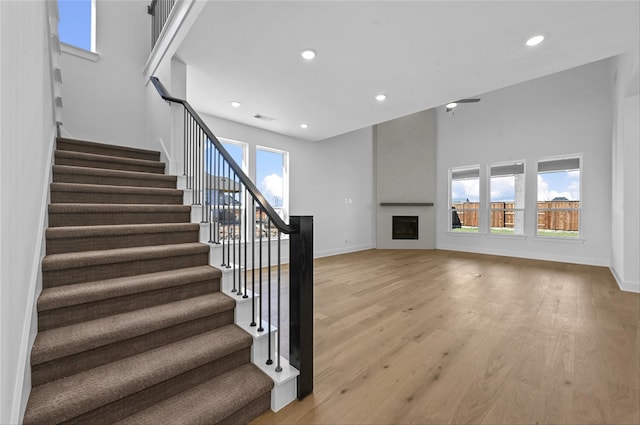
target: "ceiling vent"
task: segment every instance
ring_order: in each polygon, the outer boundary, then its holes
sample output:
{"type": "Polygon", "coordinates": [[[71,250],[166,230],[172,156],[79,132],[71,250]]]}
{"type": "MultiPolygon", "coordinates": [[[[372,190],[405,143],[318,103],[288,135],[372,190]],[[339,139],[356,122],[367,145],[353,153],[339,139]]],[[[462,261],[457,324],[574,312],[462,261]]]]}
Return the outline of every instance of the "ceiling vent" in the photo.
{"type": "Polygon", "coordinates": [[[257,114],[253,117],[264,121],[273,121],[276,119],[274,118],[260,114],[257,114]]]}

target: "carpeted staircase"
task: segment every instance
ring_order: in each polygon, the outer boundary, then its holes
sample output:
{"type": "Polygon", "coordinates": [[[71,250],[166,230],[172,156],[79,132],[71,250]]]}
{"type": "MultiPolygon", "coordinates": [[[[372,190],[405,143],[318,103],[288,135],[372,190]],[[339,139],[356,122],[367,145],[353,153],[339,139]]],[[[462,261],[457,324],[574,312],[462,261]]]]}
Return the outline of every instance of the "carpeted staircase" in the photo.
{"type": "Polygon", "coordinates": [[[167,176],[156,152],[59,138],[57,142],[46,243],[47,254],[42,263],[43,290],[38,301],[38,333],[31,353],[32,389],[23,424],[81,423],[86,424],[118,423],[127,424],[243,424],[269,409],[273,382],[250,362],[251,337],[234,324],[235,301],[220,292],[221,271],[209,266],[209,245],[199,243],[199,224],[190,224],[190,207],[182,205],[183,192],[176,189],[176,177],[167,176]]]}

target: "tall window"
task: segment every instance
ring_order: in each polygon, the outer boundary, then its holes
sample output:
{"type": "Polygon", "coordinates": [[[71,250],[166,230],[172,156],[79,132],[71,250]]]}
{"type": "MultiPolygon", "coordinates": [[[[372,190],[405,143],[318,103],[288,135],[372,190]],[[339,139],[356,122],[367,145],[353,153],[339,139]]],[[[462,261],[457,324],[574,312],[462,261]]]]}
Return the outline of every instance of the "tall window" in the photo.
{"type": "Polygon", "coordinates": [[[95,0],[58,0],[59,18],[60,16],[59,29],[59,33],[60,41],[75,47],[88,51],[95,52],[95,0]]]}
{"type": "Polygon", "coordinates": [[[289,164],[288,152],[261,147],[256,148],[256,182],[259,189],[286,223],[288,220],[288,162],[289,164]]]}
{"type": "Polygon", "coordinates": [[[538,162],[538,196],[537,213],[538,217],[537,236],[578,238],[580,233],[581,197],[581,159],[577,157],[559,159],[543,160],[538,162]]]}
{"type": "Polygon", "coordinates": [[[466,168],[458,168],[450,170],[450,206],[451,214],[449,230],[455,232],[470,232],[477,233],[479,230],[479,223],[478,218],[480,198],[480,170],[478,166],[466,168]]]}
{"type": "Polygon", "coordinates": [[[490,170],[490,232],[496,234],[513,234],[520,235],[524,234],[524,225],[525,203],[524,190],[525,186],[524,169],[524,162],[517,162],[515,163],[499,164],[491,165],[490,170]]]}

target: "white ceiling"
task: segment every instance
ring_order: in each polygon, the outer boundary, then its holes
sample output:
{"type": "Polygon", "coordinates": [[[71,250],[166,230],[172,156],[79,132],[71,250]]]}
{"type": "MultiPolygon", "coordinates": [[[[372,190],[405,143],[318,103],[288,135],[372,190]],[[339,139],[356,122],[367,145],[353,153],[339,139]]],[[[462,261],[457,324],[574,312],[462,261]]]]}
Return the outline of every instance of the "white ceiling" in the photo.
{"type": "Polygon", "coordinates": [[[206,5],[177,53],[178,57],[188,65],[188,100],[196,110],[249,125],[308,140],[319,140],[441,105],[455,99],[472,96],[640,48],[640,1],[211,1],[206,5]],[[541,45],[531,48],[524,45],[526,38],[540,32],[547,38],[541,45]],[[305,48],[315,49],[317,57],[308,63],[299,54],[305,48]],[[253,117],[257,113],[276,118],[269,123],[253,117]],[[387,101],[380,103],[373,98],[378,93],[387,93],[387,101]],[[235,110],[228,103],[234,99],[243,105],[235,110]],[[299,127],[303,121],[310,125],[305,131],[299,127]]]}

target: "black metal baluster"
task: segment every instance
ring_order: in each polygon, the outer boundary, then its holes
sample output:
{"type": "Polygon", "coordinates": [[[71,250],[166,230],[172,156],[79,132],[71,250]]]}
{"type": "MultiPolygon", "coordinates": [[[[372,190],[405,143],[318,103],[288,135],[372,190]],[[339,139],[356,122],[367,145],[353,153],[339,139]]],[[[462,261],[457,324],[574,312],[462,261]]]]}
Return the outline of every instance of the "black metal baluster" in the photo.
{"type": "Polygon", "coordinates": [[[259,293],[261,301],[259,305],[259,318],[258,316],[259,326],[258,331],[261,332],[265,330],[262,326],[263,312],[263,298],[262,283],[263,279],[262,260],[262,253],[263,231],[262,207],[259,203],[260,215],[260,221],[259,232],[260,230],[259,239],[259,293]]]}
{"type": "MultiPolygon", "coordinates": [[[[233,265],[237,267],[236,256],[235,226],[235,220],[236,222],[235,214],[236,210],[235,199],[235,171],[234,173],[234,180],[229,180],[230,187],[229,195],[230,203],[233,204],[231,210],[231,227],[232,249],[233,265]],[[230,194],[234,193],[233,198],[230,194]],[[233,186],[230,185],[233,184],[233,186]]],[[[233,277],[233,287],[232,292],[239,292],[236,286],[236,271],[234,270],[232,271],[233,277]]],[[[231,165],[229,162],[229,166],[231,169],[231,165]]]]}
{"type": "MultiPolygon", "coordinates": [[[[189,113],[188,116],[188,121],[186,125],[188,137],[185,142],[186,148],[186,156],[184,160],[184,164],[186,180],[186,189],[192,190],[190,171],[191,155],[192,126],[193,119],[189,113]]],[[[191,204],[193,204],[193,193],[192,195],[191,204]]]]}
{"type": "Polygon", "coordinates": [[[207,178],[205,155],[206,153],[206,136],[201,128],[200,130],[201,140],[200,159],[200,166],[202,167],[200,175],[201,177],[201,213],[201,223],[206,223],[205,216],[206,208],[206,190],[205,190],[207,178]]]}
{"type": "MultiPolygon", "coordinates": [[[[220,199],[221,188],[220,185],[220,176],[223,174],[220,167],[220,152],[216,149],[216,169],[215,180],[216,190],[215,195],[216,201],[216,207],[215,211],[216,219],[215,240],[217,244],[220,244],[220,231],[221,227],[220,220],[220,208],[221,210],[220,199]]],[[[224,248],[223,251],[223,260],[224,258],[224,248]]]]}
{"type": "Polygon", "coordinates": [[[248,192],[244,186],[243,191],[243,202],[241,206],[243,212],[244,226],[244,262],[245,266],[244,271],[244,293],[243,298],[248,298],[247,289],[247,265],[247,255],[248,233],[248,222],[247,218],[248,214],[248,205],[247,196],[248,192]]]}
{"type": "Polygon", "coordinates": [[[207,145],[208,149],[208,159],[207,164],[210,171],[209,174],[209,188],[207,193],[208,201],[209,227],[209,244],[214,244],[213,233],[215,225],[214,214],[214,202],[215,204],[214,196],[216,193],[215,186],[215,182],[213,178],[215,175],[215,160],[214,156],[215,146],[211,140],[207,139],[208,143],[207,145]]]}
{"type": "Polygon", "coordinates": [[[183,130],[184,136],[183,151],[184,149],[183,156],[183,176],[185,176],[185,188],[186,186],[187,166],[187,162],[188,154],[187,156],[188,136],[188,129],[189,123],[188,116],[186,108],[183,108],[183,130]]]}
{"type": "MultiPolygon", "coordinates": [[[[255,216],[256,212],[255,205],[255,200],[252,196],[252,205],[251,212],[252,216],[251,221],[252,219],[251,239],[252,243],[251,247],[252,269],[252,291],[253,295],[252,306],[252,321],[250,326],[256,326],[256,309],[255,302],[256,304],[255,287],[255,232],[256,228],[255,223],[255,216]]],[[[258,297],[258,302],[260,299],[258,297]]]]}
{"type": "Polygon", "coordinates": [[[268,245],[267,246],[267,281],[268,287],[267,291],[268,295],[267,303],[268,309],[268,358],[266,362],[267,366],[273,364],[273,361],[271,355],[271,319],[272,321],[271,312],[271,307],[272,303],[271,298],[271,220],[269,217],[267,224],[267,230],[268,234],[267,241],[268,245]]]}
{"type": "MultiPolygon", "coordinates": [[[[238,240],[237,249],[237,253],[238,259],[237,263],[238,287],[238,296],[243,296],[242,289],[242,261],[241,242],[240,238],[242,233],[242,222],[241,218],[236,219],[236,213],[239,215],[241,214],[241,206],[236,206],[237,201],[236,198],[236,194],[241,192],[235,192],[237,179],[237,176],[234,171],[234,178],[233,185],[234,193],[233,191],[234,211],[234,257],[236,250],[236,240],[238,240]],[[238,225],[238,231],[236,235],[236,221],[237,219],[238,225]]],[[[238,182],[238,189],[240,189],[240,186],[238,182]]]]}
{"type": "Polygon", "coordinates": [[[280,359],[282,355],[281,350],[281,233],[278,229],[278,237],[277,244],[278,242],[277,253],[277,301],[276,299],[277,307],[277,365],[275,369],[276,372],[282,372],[281,361],[280,359]]]}
{"type": "MultiPolygon", "coordinates": [[[[226,225],[227,249],[227,269],[231,268],[231,241],[230,239],[231,235],[230,228],[230,224],[228,223],[226,225]]],[[[231,187],[231,168],[229,163],[223,158],[225,164],[227,167],[227,182],[226,180],[227,191],[224,193],[230,193],[231,187]]],[[[229,195],[225,195],[228,201],[225,202],[226,206],[225,222],[229,222],[229,218],[231,214],[231,208],[229,195]]],[[[234,283],[234,290],[235,288],[235,281],[234,283]]]]}

